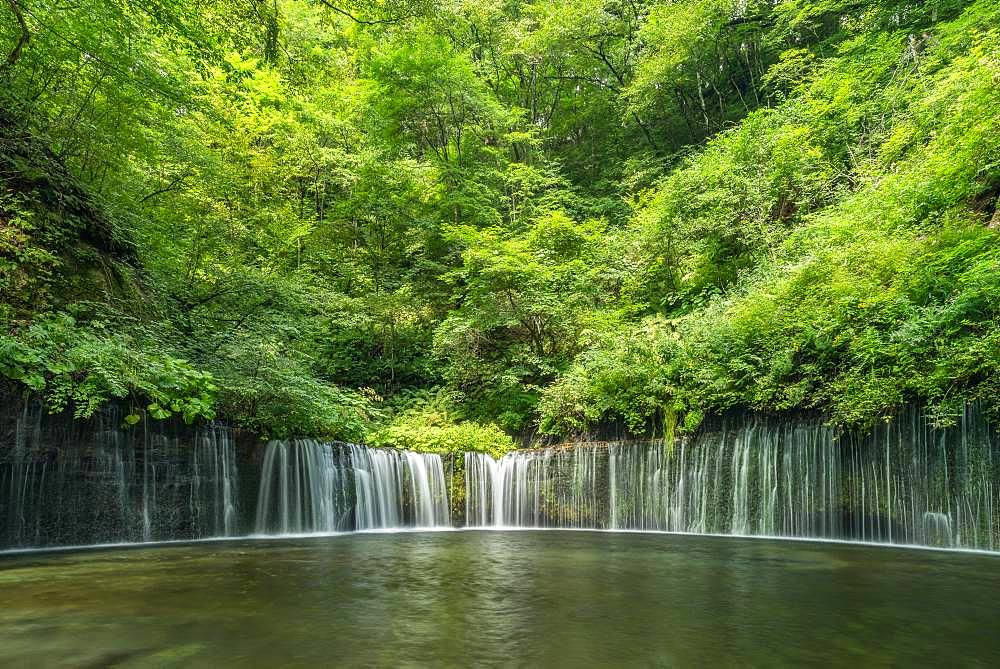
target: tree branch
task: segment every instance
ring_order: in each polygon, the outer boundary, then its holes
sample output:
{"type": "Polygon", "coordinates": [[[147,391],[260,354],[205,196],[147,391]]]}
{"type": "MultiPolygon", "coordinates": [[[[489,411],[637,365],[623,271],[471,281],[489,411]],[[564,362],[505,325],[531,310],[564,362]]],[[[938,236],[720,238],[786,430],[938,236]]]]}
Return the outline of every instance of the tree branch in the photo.
{"type": "Polygon", "coordinates": [[[143,203],[154,197],[174,190],[183,185],[183,182],[193,173],[190,169],[175,177],[167,186],[156,190],[144,196],[138,200],[139,204],[143,203]]]}
{"type": "Polygon", "coordinates": [[[401,16],[382,19],[361,19],[342,8],[333,4],[328,0],[319,0],[320,4],[346,17],[360,25],[381,25],[394,24],[419,15],[416,13],[405,14],[401,16]]]}
{"type": "Polygon", "coordinates": [[[16,44],[13,49],[9,54],[1,70],[11,69],[18,59],[25,45],[29,42],[31,36],[23,14],[17,0],[6,0],[11,9],[19,26],[21,33],[16,44]]]}

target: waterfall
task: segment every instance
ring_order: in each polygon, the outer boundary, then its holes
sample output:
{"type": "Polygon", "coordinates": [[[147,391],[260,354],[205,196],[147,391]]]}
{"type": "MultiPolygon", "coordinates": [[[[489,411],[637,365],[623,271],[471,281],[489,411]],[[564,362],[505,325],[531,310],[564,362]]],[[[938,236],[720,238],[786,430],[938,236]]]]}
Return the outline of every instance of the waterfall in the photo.
{"type": "Polygon", "coordinates": [[[509,453],[498,461],[480,452],[465,454],[466,524],[472,526],[609,528],[755,536],[821,538],[1000,550],[1000,445],[975,405],[968,406],[954,428],[936,429],[913,408],[866,434],[840,436],[819,421],[775,421],[755,419],[721,423],[694,438],[667,444],[662,442],[590,444],[509,453]]]}
{"type": "Polygon", "coordinates": [[[191,455],[191,479],[188,505],[194,525],[204,528],[205,536],[234,536],[240,532],[237,500],[238,486],[238,474],[235,449],[227,429],[219,427],[197,432],[191,455]]]}
{"type": "Polygon", "coordinates": [[[387,449],[374,449],[356,445],[322,443],[311,440],[271,441],[267,446],[263,460],[257,506],[256,531],[262,534],[308,533],[408,527],[430,528],[450,526],[450,517],[443,465],[440,456],[387,449]]]}
{"type": "Polygon", "coordinates": [[[487,454],[466,451],[464,455],[464,477],[466,493],[466,525],[473,527],[482,527],[501,524],[501,519],[497,514],[502,507],[502,493],[499,487],[499,463],[487,454]]]}
{"type": "Polygon", "coordinates": [[[350,450],[353,466],[356,495],[355,528],[360,529],[397,528],[407,526],[427,528],[450,526],[450,516],[443,464],[440,455],[388,449],[375,449],[352,445],[350,450]]]}
{"type": "Polygon", "coordinates": [[[934,430],[916,410],[909,410],[892,422],[879,426],[868,435],[845,438],[843,474],[855,510],[846,534],[859,540],[953,546],[1000,550],[1000,444],[975,405],[968,405],[957,419],[957,426],[947,430],[934,430]]]}
{"type": "Polygon", "coordinates": [[[422,454],[406,451],[405,455],[410,472],[411,492],[414,501],[416,525],[420,527],[437,527],[449,524],[450,516],[447,500],[447,492],[442,462],[440,456],[435,454],[422,454]]]}
{"type": "Polygon", "coordinates": [[[308,532],[331,532],[349,529],[347,519],[350,509],[346,485],[348,466],[341,449],[312,440],[272,441],[267,445],[262,467],[258,496],[256,527],[257,533],[280,534],[308,532]]]}
{"type": "Polygon", "coordinates": [[[190,539],[239,534],[238,476],[235,450],[228,430],[215,424],[195,430],[174,430],[159,426],[124,428],[120,412],[109,410],[86,422],[59,422],[47,416],[41,408],[27,405],[14,422],[12,448],[0,450],[0,547],[34,547],[190,539]]]}
{"type": "MultiPolygon", "coordinates": [[[[948,428],[933,426],[919,409],[911,408],[865,432],[839,433],[819,420],[783,420],[734,415],[711,423],[695,436],[675,441],[586,443],[512,452],[498,459],[471,451],[448,463],[450,472],[464,471],[464,524],[469,527],[535,527],[634,530],[836,539],[1000,551],[1000,440],[975,403],[967,405],[948,428]]],[[[86,421],[47,415],[39,404],[0,405],[0,548],[34,547],[192,539],[240,535],[250,530],[269,535],[451,526],[450,484],[462,501],[461,481],[447,477],[439,455],[310,440],[272,441],[261,449],[236,449],[228,429],[214,424],[195,429],[167,422],[124,427],[121,413],[112,408],[86,421]]]]}
{"type": "Polygon", "coordinates": [[[518,451],[509,453],[498,461],[486,454],[469,452],[464,455],[466,489],[466,523],[470,526],[546,527],[603,527],[607,524],[600,520],[607,510],[607,500],[597,493],[601,482],[599,460],[607,454],[603,449],[585,446],[572,448],[550,449],[542,451],[518,451]]]}

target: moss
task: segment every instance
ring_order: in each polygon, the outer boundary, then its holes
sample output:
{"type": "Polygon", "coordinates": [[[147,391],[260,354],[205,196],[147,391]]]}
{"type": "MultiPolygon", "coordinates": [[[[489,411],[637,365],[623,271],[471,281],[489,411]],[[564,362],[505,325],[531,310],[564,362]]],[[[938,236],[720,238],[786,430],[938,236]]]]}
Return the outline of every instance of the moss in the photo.
{"type": "Polygon", "coordinates": [[[134,244],[123,228],[97,204],[41,139],[26,131],[8,110],[0,110],[0,172],[5,176],[0,193],[0,296],[6,320],[27,320],[34,314],[82,300],[101,301],[134,297],[139,291],[136,276],[138,261],[134,244]]]}

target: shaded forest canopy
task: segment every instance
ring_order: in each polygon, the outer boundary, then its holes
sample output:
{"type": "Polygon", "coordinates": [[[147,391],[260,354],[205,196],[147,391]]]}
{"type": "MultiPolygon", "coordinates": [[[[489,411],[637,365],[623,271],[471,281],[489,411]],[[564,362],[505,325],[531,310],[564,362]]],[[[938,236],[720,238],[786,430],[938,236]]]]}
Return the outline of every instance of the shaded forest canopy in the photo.
{"type": "Polygon", "coordinates": [[[128,0],[8,0],[0,5],[0,373],[43,395],[50,408],[86,416],[113,400],[127,403],[129,424],[179,415],[190,422],[217,417],[265,436],[317,436],[432,450],[467,449],[502,452],[518,434],[571,436],[614,422],[634,431],[695,429],[706,415],[738,408],[769,412],[816,410],[840,424],[867,425],[914,401],[924,404],[945,424],[970,397],[1000,410],[1000,8],[994,0],[506,0],[222,0],[132,2],[128,0]]]}

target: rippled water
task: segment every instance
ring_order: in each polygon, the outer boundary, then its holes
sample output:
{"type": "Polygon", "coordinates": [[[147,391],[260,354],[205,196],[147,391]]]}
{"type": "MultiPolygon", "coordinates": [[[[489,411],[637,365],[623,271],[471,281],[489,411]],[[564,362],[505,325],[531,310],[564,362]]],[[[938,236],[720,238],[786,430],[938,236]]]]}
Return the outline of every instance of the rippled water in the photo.
{"type": "Polygon", "coordinates": [[[1000,657],[996,615],[1000,598],[1000,560],[996,556],[849,545],[672,535],[555,531],[461,531],[434,533],[361,534],[278,541],[252,540],[64,553],[17,555],[0,558],[0,666],[558,666],[764,666],[797,665],[998,666],[1000,657]]]}

